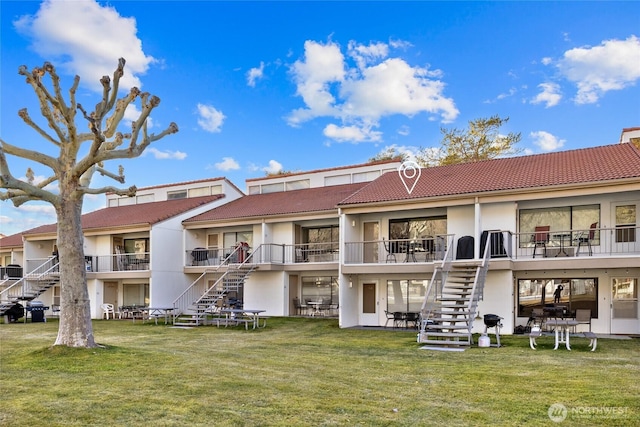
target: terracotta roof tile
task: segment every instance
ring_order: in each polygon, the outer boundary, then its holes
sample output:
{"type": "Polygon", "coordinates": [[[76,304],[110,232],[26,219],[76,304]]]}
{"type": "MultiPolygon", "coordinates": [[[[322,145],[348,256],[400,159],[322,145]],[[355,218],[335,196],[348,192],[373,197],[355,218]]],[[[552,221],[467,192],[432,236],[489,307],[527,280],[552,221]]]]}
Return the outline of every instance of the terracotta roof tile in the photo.
{"type": "MultiPolygon", "coordinates": [[[[93,229],[108,228],[115,228],[136,225],[151,225],[168,219],[198,207],[215,201],[225,197],[223,194],[218,195],[188,198],[138,204],[125,206],[113,207],[109,207],[82,215],[82,220],[83,230],[88,231],[93,229]]],[[[22,233],[26,235],[31,234],[52,233],[56,232],[57,224],[49,224],[32,229],[22,233]]]]}
{"type": "Polygon", "coordinates": [[[383,175],[340,203],[344,205],[458,195],[473,194],[504,190],[513,190],[566,185],[634,178],[640,178],[640,151],[631,144],[611,145],[560,152],[500,159],[438,167],[424,168],[410,195],[396,172],[383,175]]]}
{"type": "Polygon", "coordinates": [[[337,204],[344,199],[363,187],[367,183],[358,183],[305,189],[260,194],[248,195],[186,220],[182,223],[190,223],[195,222],[270,216],[275,215],[297,214],[337,210],[337,204]]]}
{"type": "Polygon", "coordinates": [[[0,239],[0,248],[19,247],[23,246],[22,232],[11,235],[7,236],[6,236],[0,239]]]}

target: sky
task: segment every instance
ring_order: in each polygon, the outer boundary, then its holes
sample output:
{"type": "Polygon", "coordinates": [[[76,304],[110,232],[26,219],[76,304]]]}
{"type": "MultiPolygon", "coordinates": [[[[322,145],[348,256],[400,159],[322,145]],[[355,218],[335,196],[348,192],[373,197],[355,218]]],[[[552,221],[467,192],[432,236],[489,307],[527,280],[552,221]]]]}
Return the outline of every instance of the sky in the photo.
{"type": "MultiPolygon", "coordinates": [[[[0,139],[11,144],[56,155],[56,148],[18,118],[18,111],[26,107],[34,121],[40,117],[37,99],[17,70],[22,64],[31,69],[49,60],[57,69],[65,92],[71,87],[75,74],[81,77],[77,101],[93,107],[101,97],[100,77],[113,74],[120,56],[127,61],[121,85],[121,96],[134,86],[159,97],[162,103],[151,113],[150,132],[159,133],[175,121],[181,131],[153,143],[141,157],[104,165],[115,173],[122,164],[128,185],[142,187],[225,176],[243,190],[247,179],[284,171],[305,171],[363,163],[389,148],[410,156],[418,150],[441,146],[442,129],[466,129],[469,121],[498,115],[509,120],[499,131],[521,133],[517,147],[526,155],[618,143],[622,128],[640,126],[640,2],[558,2],[304,1],[117,1],[0,1],[0,139]]],[[[9,235],[56,221],[55,212],[47,203],[29,202],[17,208],[7,201],[0,202],[0,234],[9,235]]],[[[28,166],[34,170],[36,181],[50,176],[48,168],[13,157],[7,158],[14,177],[24,178],[28,166]]],[[[104,195],[86,196],[84,213],[106,206],[104,195]]],[[[124,132],[140,112],[140,107],[128,109],[122,124],[124,132]]],[[[93,187],[118,184],[105,177],[95,176],[93,187]]]]}

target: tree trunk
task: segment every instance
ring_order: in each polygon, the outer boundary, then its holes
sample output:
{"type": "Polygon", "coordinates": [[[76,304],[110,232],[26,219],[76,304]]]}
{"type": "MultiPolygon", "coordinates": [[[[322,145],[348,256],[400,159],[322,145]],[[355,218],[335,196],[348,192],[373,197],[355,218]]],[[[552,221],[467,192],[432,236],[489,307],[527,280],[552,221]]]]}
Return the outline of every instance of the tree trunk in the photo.
{"type": "Polygon", "coordinates": [[[57,338],[54,345],[61,345],[71,347],[83,347],[88,348],[97,347],[94,338],[91,317],[90,300],[87,286],[83,242],[84,241],[81,223],[82,200],[72,200],[64,197],[61,204],[57,209],[58,226],[57,231],[58,235],[57,242],[60,265],[60,284],[61,290],[60,321],[57,338]]]}

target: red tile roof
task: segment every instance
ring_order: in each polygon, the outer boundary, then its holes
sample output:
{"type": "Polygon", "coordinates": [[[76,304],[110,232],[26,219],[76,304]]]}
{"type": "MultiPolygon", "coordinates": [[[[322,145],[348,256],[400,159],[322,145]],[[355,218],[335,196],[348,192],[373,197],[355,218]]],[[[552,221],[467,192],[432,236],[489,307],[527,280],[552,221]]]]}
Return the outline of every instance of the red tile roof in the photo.
{"type": "Polygon", "coordinates": [[[270,216],[275,215],[297,214],[328,211],[337,211],[337,204],[344,199],[363,187],[367,183],[358,183],[305,189],[250,195],[245,196],[201,214],[183,221],[185,224],[197,222],[270,216]]]}
{"type": "Polygon", "coordinates": [[[6,236],[0,239],[0,248],[18,247],[22,247],[23,245],[22,232],[11,235],[7,236],[6,236]]]}
{"type": "MultiPolygon", "coordinates": [[[[222,193],[218,195],[208,196],[144,203],[133,205],[114,207],[109,207],[82,215],[82,225],[85,232],[93,229],[125,227],[139,225],[152,225],[189,211],[203,205],[208,204],[225,197],[222,193]]],[[[57,228],[57,223],[41,226],[22,233],[26,235],[32,234],[55,233],[57,228]]]]}
{"type": "Polygon", "coordinates": [[[387,173],[369,184],[361,190],[342,201],[340,206],[357,204],[474,194],[496,191],[527,189],[567,185],[582,185],[597,182],[640,178],[640,151],[631,144],[618,144],[560,152],[490,160],[472,163],[426,168],[422,168],[419,179],[410,195],[397,173],[387,173]]]}

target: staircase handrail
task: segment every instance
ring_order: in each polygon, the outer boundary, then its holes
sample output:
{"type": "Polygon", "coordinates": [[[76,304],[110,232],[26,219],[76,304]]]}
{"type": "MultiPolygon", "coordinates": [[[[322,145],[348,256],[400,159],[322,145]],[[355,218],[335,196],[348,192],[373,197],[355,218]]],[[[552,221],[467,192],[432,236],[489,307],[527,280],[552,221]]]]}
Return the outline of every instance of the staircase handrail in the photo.
{"type": "Polygon", "coordinates": [[[22,296],[26,295],[26,291],[30,291],[23,285],[28,285],[28,280],[39,280],[55,271],[59,264],[58,262],[54,262],[54,257],[51,257],[32,271],[25,274],[18,280],[0,292],[0,301],[10,301],[12,296],[16,298],[22,296]],[[16,294],[16,288],[20,287],[20,292],[16,294]]]}
{"type": "MultiPolygon", "coordinates": [[[[420,316],[421,332],[423,332],[426,325],[426,322],[431,315],[432,310],[434,308],[430,301],[435,301],[438,293],[442,291],[442,284],[446,278],[446,272],[450,270],[453,257],[453,248],[454,235],[447,235],[447,242],[442,260],[438,263],[434,263],[434,270],[430,281],[427,288],[420,312],[420,316]]],[[[436,239],[440,238],[444,236],[436,236],[436,239]]]]}
{"type": "Polygon", "coordinates": [[[491,231],[487,237],[483,254],[484,254],[479,267],[476,271],[476,276],[475,276],[471,292],[471,298],[469,298],[467,310],[468,310],[468,333],[471,334],[475,317],[477,312],[478,302],[483,299],[485,281],[490,262],[491,256],[490,246],[492,241],[492,235],[495,233],[501,233],[501,231],[491,231]]]}
{"type": "Polygon", "coordinates": [[[244,250],[243,246],[238,245],[230,254],[225,257],[219,265],[212,269],[207,269],[186,288],[173,302],[173,314],[174,320],[186,310],[189,306],[197,303],[218,289],[219,285],[229,273],[229,269],[226,270],[206,292],[197,291],[197,293],[193,291],[195,287],[199,285],[201,280],[208,275],[218,273],[220,269],[223,265],[233,269],[231,271],[240,269],[246,265],[252,265],[251,271],[255,268],[255,264],[247,262],[253,258],[254,251],[250,253],[238,266],[230,261],[237,258],[234,257],[240,250],[244,250]]]}

